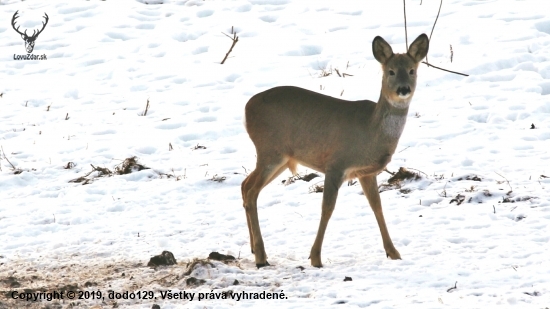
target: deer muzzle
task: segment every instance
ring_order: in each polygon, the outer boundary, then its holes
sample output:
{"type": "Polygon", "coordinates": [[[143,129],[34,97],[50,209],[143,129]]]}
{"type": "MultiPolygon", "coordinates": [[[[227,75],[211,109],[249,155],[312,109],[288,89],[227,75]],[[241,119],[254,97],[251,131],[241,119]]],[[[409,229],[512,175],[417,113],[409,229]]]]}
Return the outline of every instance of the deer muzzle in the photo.
{"type": "Polygon", "coordinates": [[[396,92],[397,94],[400,98],[404,99],[408,98],[411,94],[411,90],[410,86],[402,86],[398,87],[396,92]]]}

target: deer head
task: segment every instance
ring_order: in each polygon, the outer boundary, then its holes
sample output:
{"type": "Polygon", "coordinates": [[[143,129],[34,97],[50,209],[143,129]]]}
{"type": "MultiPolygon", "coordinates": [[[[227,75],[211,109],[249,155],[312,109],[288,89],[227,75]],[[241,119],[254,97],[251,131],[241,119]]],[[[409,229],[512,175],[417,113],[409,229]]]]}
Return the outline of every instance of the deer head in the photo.
{"type": "Polygon", "coordinates": [[[22,38],[25,42],[25,47],[27,51],[27,53],[32,53],[33,49],[34,49],[35,41],[40,33],[42,32],[47,24],[49,19],[48,14],[44,13],[45,22],[43,22],[43,24],[42,29],[38,30],[33,30],[33,34],[29,36],[26,29],[23,33],[19,31],[19,27],[18,25],[16,29],[15,20],[20,17],[18,15],[18,11],[16,11],[13,16],[12,19],[11,23],[14,30],[21,35],[22,38]]]}

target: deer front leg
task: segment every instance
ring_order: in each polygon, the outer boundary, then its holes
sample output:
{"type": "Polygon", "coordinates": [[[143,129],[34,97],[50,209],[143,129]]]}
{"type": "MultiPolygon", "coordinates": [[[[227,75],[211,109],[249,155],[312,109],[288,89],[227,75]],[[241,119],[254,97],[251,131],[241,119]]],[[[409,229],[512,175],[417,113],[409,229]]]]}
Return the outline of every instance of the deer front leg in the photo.
{"type": "Polygon", "coordinates": [[[366,176],[359,178],[360,183],[364,192],[373,211],[375,215],[381,234],[383,242],[387,257],[389,257],[392,259],[401,259],[399,252],[395,248],[390,237],[384,218],[376,177],[376,174],[371,176],[366,176]]]}
{"type": "Polygon", "coordinates": [[[330,218],[334,209],[339,189],[343,181],[342,173],[338,172],[327,172],[325,176],[322,206],[322,212],[318,232],[310,253],[311,265],[315,267],[322,267],[321,252],[324,235],[330,218]]]}

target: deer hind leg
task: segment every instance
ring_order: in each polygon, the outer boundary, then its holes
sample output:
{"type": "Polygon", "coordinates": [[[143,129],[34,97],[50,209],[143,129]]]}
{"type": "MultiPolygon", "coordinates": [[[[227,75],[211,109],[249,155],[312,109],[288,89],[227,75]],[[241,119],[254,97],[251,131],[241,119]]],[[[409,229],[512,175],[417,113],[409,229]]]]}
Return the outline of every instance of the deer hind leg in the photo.
{"type": "MultiPolygon", "coordinates": [[[[246,212],[247,224],[249,232],[250,243],[251,249],[251,253],[254,254],[254,240],[249,212],[246,212]]],[[[243,182],[241,187],[242,191],[243,202],[243,206],[246,211],[246,207],[244,203],[246,200],[246,195],[245,190],[249,190],[249,185],[245,184],[249,181],[250,177],[250,174],[243,182]]],[[[287,167],[283,165],[278,171],[273,174],[273,175],[267,182],[264,186],[268,184],[282,173],[286,168],[287,167]]]]}
{"type": "Polygon", "coordinates": [[[322,267],[321,254],[322,244],[327,226],[334,209],[339,189],[343,181],[343,174],[339,172],[332,172],[328,171],[325,175],[322,206],[322,212],[319,227],[315,241],[311,249],[310,253],[311,265],[315,267],[322,267]]]}
{"type": "Polygon", "coordinates": [[[376,177],[376,175],[360,177],[359,180],[363,190],[374,213],[380,230],[386,255],[392,259],[401,259],[399,252],[395,248],[390,237],[384,218],[376,177]]]}
{"type": "Polygon", "coordinates": [[[250,213],[246,211],[246,203],[245,205],[246,197],[246,193],[248,189],[247,183],[250,181],[252,173],[251,174],[247,176],[241,185],[241,189],[243,202],[243,207],[245,210],[246,217],[247,221],[247,225],[249,233],[249,237],[250,241],[249,243],[251,248],[251,253],[254,254],[254,238],[252,232],[251,222],[249,214],[250,213]]]}
{"type": "Polygon", "coordinates": [[[256,267],[262,267],[268,265],[267,258],[260,229],[257,208],[257,199],[261,190],[287,168],[287,159],[281,156],[261,157],[259,154],[255,170],[243,181],[242,186],[243,206],[245,209],[250,239],[251,250],[255,257],[256,267]]]}

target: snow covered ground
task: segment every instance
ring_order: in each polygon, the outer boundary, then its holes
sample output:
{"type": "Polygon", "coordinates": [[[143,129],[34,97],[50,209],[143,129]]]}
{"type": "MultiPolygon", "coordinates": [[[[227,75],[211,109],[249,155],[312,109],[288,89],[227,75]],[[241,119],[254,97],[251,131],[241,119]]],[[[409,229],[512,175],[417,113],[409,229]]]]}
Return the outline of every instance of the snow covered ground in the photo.
{"type": "MultiPolygon", "coordinates": [[[[324,269],[311,268],[308,257],[320,219],[321,193],[308,193],[322,178],[282,185],[290,175],[288,171],[263,190],[259,200],[260,223],[271,267],[255,268],[239,186],[255,165],[255,150],[243,126],[243,109],[251,95],[281,84],[298,86],[348,100],[378,99],[381,71],[371,52],[371,41],[378,34],[386,39],[396,52],[405,52],[402,1],[204,0],[30,1],[0,0],[0,144],[5,154],[0,162],[0,308],[152,308],[223,308],[242,307],[323,308],[335,306],[379,308],[550,308],[550,16],[546,1],[445,1],[430,43],[429,63],[471,75],[466,77],[420,65],[418,85],[404,133],[388,170],[394,172],[403,166],[423,177],[381,193],[386,219],[394,244],[404,259],[396,261],[386,259],[378,227],[359,185],[343,186],[325,238],[323,252],[324,269]],[[101,291],[106,298],[31,302],[12,299],[12,293],[66,291],[101,291]],[[50,20],[37,39],[33,55],[46,55],[48,60],[14,60],[14,55],[26,55],[24,42],[9,23],[17,10],[19,30],[41,28],[45,12],[50,20]],[[285,300],[197,300],[198,293],[230,291],[237,293],[282,292],[285,300]],[[97,177],[99,172],[90,173],[87,184],[69,181],[88,175],[94,166],[112,170],[125,159],[136,156],[148,169],[110,177],[97,177]],[[237,256],[237,262],[199,263],[186,274],[188,261],[206,258],[211,251],[237,256]],[[146,266],[149,258],[165,250],[172,252],[179,264],[155,269],[146,266]],[[107,299],[107,292],[153,291],[156,299],[107,299]],[[161,291],[197,293],[194,300],[161,299],[161,291]],[[240,38],[224,64],[220,63],[231,46],[231,30],[240,38]],[[206,280],[200,285],[187,284],[189,277],[206,280]]],[[[406,1],[409,43],[421,33],[430,33],[440,1],[406,1]]],[[[380,185],[391,176],[385,172],[378,177],[380,185]]]]}

